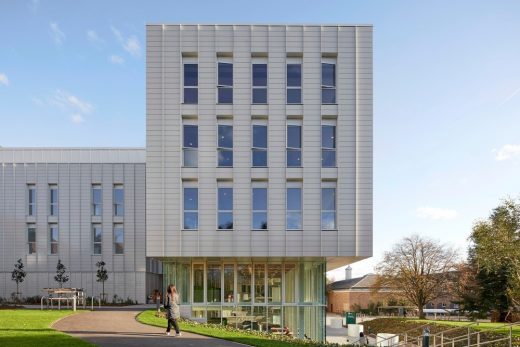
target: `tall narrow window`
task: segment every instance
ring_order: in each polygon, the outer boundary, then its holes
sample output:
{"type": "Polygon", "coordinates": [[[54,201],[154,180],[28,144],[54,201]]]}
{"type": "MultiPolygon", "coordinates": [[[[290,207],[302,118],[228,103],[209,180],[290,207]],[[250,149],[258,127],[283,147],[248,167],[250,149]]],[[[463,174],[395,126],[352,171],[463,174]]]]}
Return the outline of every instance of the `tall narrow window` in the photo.
{"type": "Polygon", "coordinates": [[[287,125],[287,167],[301,167],[301,151],[302,147],[301,136],[301,125],[287,125]]]}
{"type": "Polygon", "coordinates": [[[254,302],[257,303],[261,303],[265,302],[265,273],[265,264],[255,264],[254,267],[254,285],[255,297],[254,302]]]}
{"type": "Polygon", "coordinates": [[[28,201],[27,199],[28,204],[28,208],[27,212],[28,216],[35,216],[36,214],[36,189],[35,185],[31,184],[30,183],[27,187],[28,201]]]}
{"type": "Polygon", "coordinates": [[[198,167],[198,125],[189,125],[185,124],[183,127],[183,167],[198,167]]]}
{"type": "Polygon", "coordinates": [[[282,303],[282,264],[267,264],[268,272],[268,302],[278,303],[282,303]]]}
{"type": "Polygon", "coordinates": [[[218,187],[218,229],[233,229],[233,188],[223,187],[218,187]]]}
{"type": "Polygon", "coordinates": [[[101,224],[93,224],[92,226],[92,230],[93,250],[93,254],[96,255],[101,255],[102,253],[102,228],[101,224]]]}
{"type": "Polygon", "coordinates": [[[321,201],[321,224],[322,230],[332,230],[336,229],[336,188],[322,188],[321,201]]]}
{"type": "Polygon", "coordinates": [[[198,230],[198,188],[194,187],[184,187],[184,200],[183,205],[184,209],[183,218],[183,229],[188,230],[198,230]]]}
{"type": "Polygon", "coordinates": [[[267,64],[263,63],[253,63],[252,66],[252,78],[253,82],[252,85],[252,104],[267,104],[267,64]]]}
{"type": "Polygon", "coordinates": [[[216,302],[221,302],[221,264],[207,264],[207,303],[216,302]]]}
{"type": "Polygon", "coordinates": [[[267,167],[267,143],[268,139],[267,132],[267,125],[262,125],[254,124],[253,127],[253,136],[252,159],[252,167],[267,167]]]}
{"type": "Polygon", "coordinates": [[[301,91],[302,87],[301,68],[302,64],[296,64],[290,63],[292,64],[287,64],[287,104],[302,104],[302,93],[301,91]]]}
{"type": "Polygon", "coordinates": [[[234,296],[235,296],[234,287],[234,265],[232,264],[225,264],[224,267],[224,301],[228,303],[232,303],[235,301],[234,296]]]}
{"type": "Polygon", "coordinates": [[[241,303],[242,302],[251,302],[251,292],[252,286],[251,288],[252,278],[252,266],[249,264],[239,264],[237,267],[237,302],[241,303]]]}
{"type": "Polygon", "coordinates": [[[336,63],[330,63],[324,62],[321,64],[322,70],[321,84],[322,94],[322,104],[336,104],[336,63]]]}
{"type": "Polygon", "coordinates": [[[28,250],[28,254],[32,254],[36,253],[36,228],[35,224],[28,224],[27,227],[27,234],[28,250]]]}
{"type": "Polygon", "coordinates": [[[114,233],[114,253],[117,254],[124,254],[124,229],[123,224],[114,224],[113,235],[114,233]]]}
{"type": "Polygon", "coordinates": [[[267,201],[268,197],[267,188],[258,188],[252,187],[252,208],[253,206],[252,215],[252,230],[266,230],[268,227],[268,216],[267,209],[268,203],[267,201]]]}
{"type": "Polygon", "coordinates": [[[199,303],[204,302],[204,264],[193,264],[193,302],[199,303]]]}
{"type": "Polygon", "coordinates": [[[322,167],[336,167],[336,127],[333,125],[322,125],[321,133],[322,151],[322,167]]]}
{"type": "Polygon", "coordinates": [[[289,230],[302,230],[302,189],[299,187],[287,187],[286,210],[286,228],[289,230]]]}
{"type": "Polygon", "coordinates": [[[233,103],[233,63],[219,62],[218,65],[218,104],[229,104],[233,103]]]}
{"type": "Polygon", "coordinates": [[[124,216],[124,189],[123,185],[119,184],[115,184],[113,190],[113,198],[114,212],[114,216],[124,216]]]}
{"type": "Polygon", "coordinates": [[[101,185],[97,184],[93,184],[92,187],[92,197],[91,195],[92,201],[92,215],[95,216],[101,216],[102,212],[102,189],[101,185]]]}
{"type": "Polygon", "coordinates": [[[52,216],[57,216],[58,214],[58,189],[57,185],[49,185],[49,215],[52,216]]]}
{"type": "Polygon", "coordinates": [[[228,125],[218,124],[218,147],[217,151],[218,155],[218,167],[233,167],[233,125],[228,125]]]}
{"type": "Polygon", "coordinates": [[[192,63],[184,63],[184,104],[198,104],[198,64],[192,63]]]}
{"type": "Polygon", "coordinates": [[[50,254],[53,255],[58,254],[59,236],[59,232],[58,225],[56,224],[50,224],[49,227],[49,246],[50,254]]]}

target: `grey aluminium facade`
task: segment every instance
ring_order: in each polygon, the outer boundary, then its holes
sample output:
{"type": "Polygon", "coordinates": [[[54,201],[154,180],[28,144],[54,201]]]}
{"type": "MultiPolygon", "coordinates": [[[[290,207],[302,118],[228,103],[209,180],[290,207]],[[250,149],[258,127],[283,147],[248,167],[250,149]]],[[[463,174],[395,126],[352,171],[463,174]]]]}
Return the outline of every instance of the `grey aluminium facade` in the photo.
{"type": "Polygon", "coordinates": [[[175,282],[181,293],[183,314],[191,317],[251,329],[278,331],[319,339],[324,339],[325,291],[325,271],[372,256],[372,30],[370,26],[326,25],[169,25],[147,25],[147,51],[146,256],[161,260],[164,265],[164,285],[175,282]]]}
{"type": "Polygon", "coordinates": [[[26,267],[27,277],[20,287],[23,296],[43,295],[42,288],[59,286],[54,280],[58,258],[66,265],[70,281],[64,285],[84,289],[87,295],[100,295],[102,285],[96,281],[96,262],[103,260],[107,265],[109,278],[104,287],[110,302],[115,294],[120,298],[144,302],[147,294],[157,285],[158,275],[151,273],[151,261],[146,262],[145,253],[145,149],[121,149],[37,148],[0,148],[0,297],[9,297],[16,289],[16,285],[11,279],[14,262],[21,257],[26,267]]]}

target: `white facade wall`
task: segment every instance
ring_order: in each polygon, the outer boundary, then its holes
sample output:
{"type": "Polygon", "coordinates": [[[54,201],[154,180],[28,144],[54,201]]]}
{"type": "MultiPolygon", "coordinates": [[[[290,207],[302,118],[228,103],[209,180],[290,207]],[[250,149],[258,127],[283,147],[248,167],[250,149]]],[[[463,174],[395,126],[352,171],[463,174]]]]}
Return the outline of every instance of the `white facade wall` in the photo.
{"type": "Polygon", "coordinates": [[[96,262],[104,260],[110,276],[104,287],[110,301],[115,293],[120,298],[144,302],[146,297],[145,288],[146,269],[145,246],[145,149],[74,149],[0,148],[0,297],[9,297],[16,289],[16,284],[11,279],[11,272],[17,259],[21,258],[26,266],[27,278],[20,286],[23,297],[43,294],[42,288],[58,286],[54,279],[57,261],[61,258],[71,279],[64,286],[68,287],[83,288],[88,296],[97,295],[101,292],[101,284],[96,281],[96,262]],[[114,223],[124,223],[125,248],[124,255],[114,255],[112,228],[114,223]],[[113,216],[113,184],[122,184],[124,188],[124,217],[113,216]],[[102,216],[92,216],[91,196],[92,184],[102,184],[102,216]],[[102,255],[93,255],[92,223],[101,223],[103,230],[102,255]],[[59,230],[59,253],[51,256],[49,245],[49,223],[57,223],[59,230]],[[57,184],[59,212],[57,216],[49,216],[49,184],[57,184]],[[28,254],[27,223],[36,224],[36,254],[28,254]],[[35,184],[37,203],[35,216],[28,216],[28,184],[35,184]]]}
{"type": "Polygon", "coordinates": [[[147,211],[146,256],[154,257],[327,257],[328,270],[372,256],[372,26],[228,25],[147,25],[147,211]],[[285,189],[288,181],[300,181],[303,185],[303,231],[285,231],[285,189]],[[269,230],[265,231],[251,231],[251,184],[258,180],[268,183],[269,230]],[[231,181],[234,189],[234,230],[216,230],[217,181],[231,181]],[[251,105],[251,64],[254,56],[268,57],[268,105],[251,105]],[[199,229],[182,231],[182,181],[196,182],[199,189],[199,229]],[[234,129],[234,168],[218,168],[216,161],[217,123],[222,120],[232,122],[234,129]],[[232,60],[234,69],[233,105],[223,105],[216,102],[217,56],[224,55],[232,60]],[[268,123],[268,168],[251,168],[251,126],[258,118],[268,123]],[[326,182],[335,182],[337,189],[337,230],[322,231],[320,224],[320,187],[326,182]],[[286,124],[295,120],[303,124],[303,168],[286,168],[286,124]],[[188,120],[199,125],[198,168],[182,168],[182,123],[188,120]],[[286,62],[294,57],[302,60],[303,103],[299,105],[286,105],[286,62]],[[337,105],[321,105],[321,61],[332,56],[337,62],[337,105]],[[321,168],[321,124],[325,121],[337,122],[337,168],[321,168]],[[182,71],[183,57],[188,57],[198,63],[198,105],[182,104],[183,75],[182,71]]]}

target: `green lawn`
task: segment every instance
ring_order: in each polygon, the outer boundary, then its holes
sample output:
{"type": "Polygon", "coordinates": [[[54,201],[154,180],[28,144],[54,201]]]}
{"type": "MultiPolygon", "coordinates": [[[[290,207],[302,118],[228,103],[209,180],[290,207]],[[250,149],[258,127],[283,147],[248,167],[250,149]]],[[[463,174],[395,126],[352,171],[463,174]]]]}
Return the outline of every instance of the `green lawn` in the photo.
{"type": "MultiPolygon", "coordinates": [[[[287,341],[274,340],[269,338],[265,334],[235,329],[227,329],[218,325],[192,323],[185,321],[180,321],[180,327],[181,331],[189,332],[236,342],[258,347],[287,347],[304,346],[308,347],[321,346],[327,345],[313,342],[307,342],[302,340],[285,338],[287,341]]],[[[141,323],[166,328],[167,322],[165,318],[155,317],[155,310],[149,310],[141,313],[137,316],[137,320],[141,323]]]]}
{"type": "MultiPolygon", "coordinates": [[[[479,330],[479,331],[483,330],[496,329],[491,332],[496,333],[505,334],[509,334],[509,327],[503,327],[506,325],[503,323],[490,323],[484,322],[486,323],[480,323],[471,325],[470,327],[475,330],[479,330]]],[[[452,326],[454,327],[459,326],[466,326],[472,322],[447,321],[439,320],[415,320],[416,322],[420,322],[452,326]]],[[[520,337],[520,325],[518,325],[513,327],[513,336],[520,337]]]]}
{"type": "Polygon", "coordinates": [[[68,310],[55,311],[49,310],[39,311],[41,310],[8,309],[6,310],[0,310],[0,346],[4,347],[17,346],[36,346],[40,347],[55,346],[75,346],[84,347],[93,345],[50,328],[53,322],[74,312],[68,310]]]}

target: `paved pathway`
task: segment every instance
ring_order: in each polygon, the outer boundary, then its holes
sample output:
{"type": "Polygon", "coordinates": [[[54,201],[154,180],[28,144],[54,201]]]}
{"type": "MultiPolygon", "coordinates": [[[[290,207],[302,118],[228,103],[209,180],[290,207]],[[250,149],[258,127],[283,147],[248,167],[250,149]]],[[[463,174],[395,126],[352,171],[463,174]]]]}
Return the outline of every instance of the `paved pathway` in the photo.
{"type": "Polygon", "coordinates": [[[54,329],[58,330],[82,339],[102,347],[125,346],[137,346],[152,346],[157,347],[168,346],[205,347],[209,346],[220,347],[243,347],[244,345],[232,342],[189,333],[182,333],[181,337],[166,336],[164,328],[156,327],[142,324],[136,321],[135,316],[141,311],[135,310],[125,310],[116,309],[109,310],[86,312],[73,315],[60,320],[53,325],[54,329]]]}

